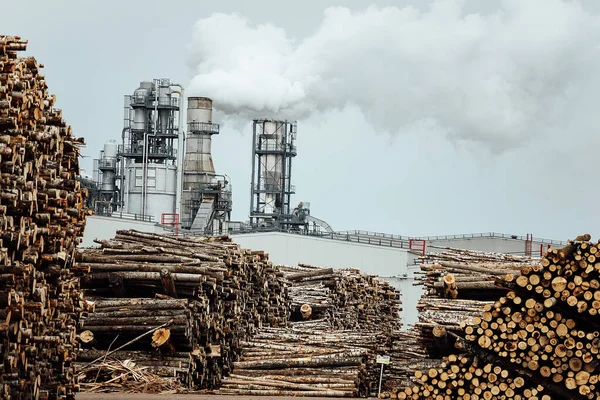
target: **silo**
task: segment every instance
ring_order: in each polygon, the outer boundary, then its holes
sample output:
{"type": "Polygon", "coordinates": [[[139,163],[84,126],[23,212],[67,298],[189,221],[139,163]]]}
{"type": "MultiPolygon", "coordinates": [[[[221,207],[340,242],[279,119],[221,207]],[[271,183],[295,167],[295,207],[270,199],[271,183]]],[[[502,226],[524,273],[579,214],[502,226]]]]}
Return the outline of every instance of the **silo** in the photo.
{"type": "Polygon", "coordinates": [[[125,195],[127,208],[125,212],[142,215],[152,216],[156,222],[160,222],[162,213],[172,213],[175,208],[176,194],[176,179],[177,166],[163,163],[148,163],[146,169],[146,179],[144,187],[144,163],[130,163],[125,170],[125,180],[127,184],[125,195]],[[144,205],[143,199],[145,195],[146,200],[145,203],[145,210],[141,210],[144,205]]]}

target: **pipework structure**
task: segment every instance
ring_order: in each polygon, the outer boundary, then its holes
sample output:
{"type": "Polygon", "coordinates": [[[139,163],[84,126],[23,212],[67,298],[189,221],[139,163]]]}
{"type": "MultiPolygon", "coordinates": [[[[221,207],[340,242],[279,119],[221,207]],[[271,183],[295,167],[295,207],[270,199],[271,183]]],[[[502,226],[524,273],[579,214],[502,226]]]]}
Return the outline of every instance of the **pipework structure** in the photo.
{"type": "Polygon", "coordinates": [[[232,193],[229,178],[225,175],[216,175],[211,152],[212,136],[219,133],[219,125],[214,123],[212,119],[212,100],[205,97],[189,97],[187,112],[187,131],[185,147],[185,157],[183,165],[183,178],[181,210],[181,216],[182,228],[204,234],[217,234],[228,232],[232,208],[232,193]]]}
{"type": "Polygon", "coordinates": [[[254,226],[280,228],[285,226],[292,220],[290,201],[291,203],[291,195],[295,193],[295,188],[291,183],[292,160],[297,154],[295,143],[297,135],[297,125],[296,121],[266,119],[255,119],[253,124],[252,165],[250,217],[250,224],[254,226]]]}
{"type": "Polygon", "coordinates": [[[165,78],[142,82],[132,95],[125,95],[124,120],[124,127],[121,134],[121,145],[111,141],[105,144],[99,159],[95,160],[95,168],[96,180],[101,184],[99,198],[94,205],[96,213],[102,215],[111,215],[115,212],[130,214],[137,219],[159,222],[163,214],[172,214],[177,212],[178,204],[178,192],[180,169],[177,162],[182,145],[183,101],[183,87],[165,78]]]}

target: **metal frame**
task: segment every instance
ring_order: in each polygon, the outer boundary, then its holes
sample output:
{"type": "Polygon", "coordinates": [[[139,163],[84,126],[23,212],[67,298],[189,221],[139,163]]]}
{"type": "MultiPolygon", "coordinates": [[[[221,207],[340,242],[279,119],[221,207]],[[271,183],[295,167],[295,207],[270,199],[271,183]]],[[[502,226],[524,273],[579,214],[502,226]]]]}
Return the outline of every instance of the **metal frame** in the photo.
{"type": "Polygon", "coordinates": [[[296,121],[266,119],[254,119],[253,124],[252,156],[251,194],[250,213],[250,224],[261,223],[281,225],[291,218],[291,195],[295,193],[295,187],[291,184],[292,160],[297,154],[294,142],[296,134],[296,121]],[[275,133],[280,133],[282,128],[282,142],[275,145],[265,143],[261,137],[258,129],[261,125],[264,133],[264,126],[268,123],[278,124],[275,133]],[[272,213],[266,213],[267,201],[260,198],[268,194],[278,195],[281,200],[276,212],[272,213]],[[266,179],[269,172],[274,172],[277,166],[281,166],[282,175],[276,189],[270,187],[266,183],[266,179]],[[276,162],[270,167],[266,164],[268,156],[277,156],[276,162]]]}

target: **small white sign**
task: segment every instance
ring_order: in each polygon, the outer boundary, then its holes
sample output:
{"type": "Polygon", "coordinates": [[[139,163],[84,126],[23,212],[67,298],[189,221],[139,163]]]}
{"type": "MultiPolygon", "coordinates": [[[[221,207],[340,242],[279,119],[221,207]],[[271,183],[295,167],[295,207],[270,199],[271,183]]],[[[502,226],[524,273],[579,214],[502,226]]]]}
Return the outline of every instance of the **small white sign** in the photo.
{"type": "Polygon", "coordinates": [[[385,364],[390,364],[390,356],[381,355],[377,355],[376,362],[376,363],[385,364]]]}

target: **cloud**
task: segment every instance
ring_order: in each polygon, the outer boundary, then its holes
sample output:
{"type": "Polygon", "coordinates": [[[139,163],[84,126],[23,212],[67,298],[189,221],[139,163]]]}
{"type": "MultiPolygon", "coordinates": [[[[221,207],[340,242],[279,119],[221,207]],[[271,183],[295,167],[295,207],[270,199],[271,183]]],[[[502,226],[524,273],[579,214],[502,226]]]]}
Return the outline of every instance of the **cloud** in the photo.
{"type": "Polygon", "coordinates": [[[306,118],[317,113],[343,109],[348,105],[357,106],[376,130],[396,135],[424,130],[447,137],[455,142],[475,142],[496,153],[521,146],[529,140],[543,138],[574,125],[573,119],[580,116],[573,108],[598,85],[597,78],[590,87],[589,75],[600,69],[600,49],[596,41],[600,34],[600,17],[584,9],[577,1],[557,0],[532,1],[498,0],[486,2],[486,10],[478,10],[473,1],[434,1],[424,10],[408,7],[371,7],[357,12],[343,7],[326,8],[321,24],[313,33],[299,40],[289,37],[285,30],[273,23],[256,25],[239,14],[216,14],[196,22],[187,60],[193,75],[188,93],[212,97],[215,107],[226,114],[248,119],[254,117],[306,118]]]}

